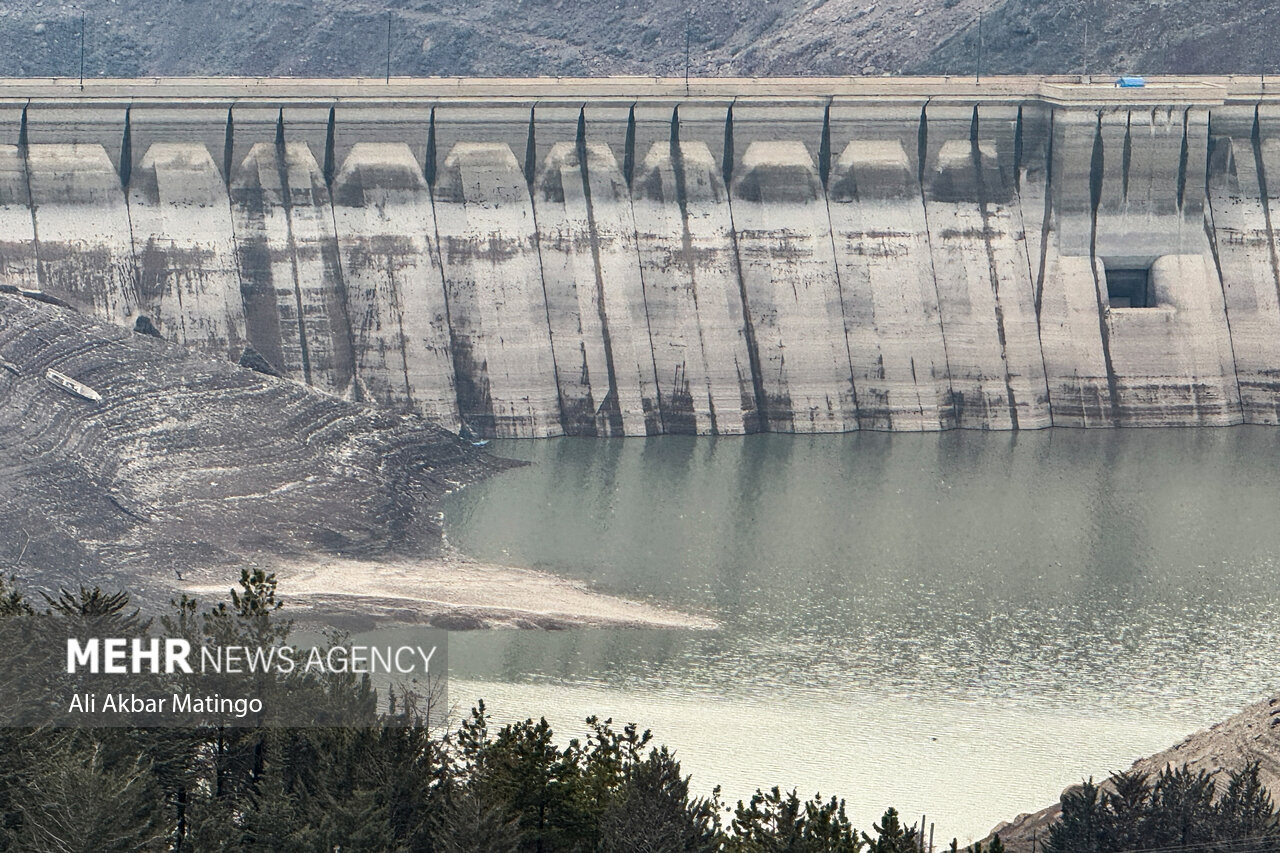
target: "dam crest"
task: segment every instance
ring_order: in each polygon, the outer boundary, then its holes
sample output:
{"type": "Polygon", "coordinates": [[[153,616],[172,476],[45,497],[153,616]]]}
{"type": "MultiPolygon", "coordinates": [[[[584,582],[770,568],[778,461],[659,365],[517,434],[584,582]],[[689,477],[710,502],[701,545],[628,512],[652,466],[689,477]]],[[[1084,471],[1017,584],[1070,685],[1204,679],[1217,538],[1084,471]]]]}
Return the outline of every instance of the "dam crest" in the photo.
{"type": "Polygon", "coordinates": [[[1157,79],[1134,91],[1074,78],[741,80],[312,80],[0,81],[0,278],[56,297],[91,315],[131,327],[144,316],[165,338],[234,360],[261,359],[275,372],[335,395],[420,414],[451,429],[492,436],[711,434],[1277,423],[1280,419],[1280,249],[1271,207],[1280,194],[1280,99],[1258,78],[1157,79]]]}

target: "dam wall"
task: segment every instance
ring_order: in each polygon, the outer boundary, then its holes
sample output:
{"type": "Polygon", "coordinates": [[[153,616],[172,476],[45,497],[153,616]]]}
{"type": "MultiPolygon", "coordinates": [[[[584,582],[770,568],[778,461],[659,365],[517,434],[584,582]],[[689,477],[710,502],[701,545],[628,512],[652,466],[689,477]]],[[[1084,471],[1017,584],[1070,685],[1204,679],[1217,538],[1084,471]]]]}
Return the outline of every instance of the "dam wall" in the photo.
{"type": "Polygon", "coordinates": [[[343,398],[417,414],[475,436],[714,434],[1280,423],[1280,97],[1256,78],[1158,79],[1135,91],[1078,78],[715,80],[307,80],[0,81],[0,275],[6,283],[56,296],[90,315],[132,327],[143,316],[165,338],[236,361],[248,356],[281,375],[343,398]]]}

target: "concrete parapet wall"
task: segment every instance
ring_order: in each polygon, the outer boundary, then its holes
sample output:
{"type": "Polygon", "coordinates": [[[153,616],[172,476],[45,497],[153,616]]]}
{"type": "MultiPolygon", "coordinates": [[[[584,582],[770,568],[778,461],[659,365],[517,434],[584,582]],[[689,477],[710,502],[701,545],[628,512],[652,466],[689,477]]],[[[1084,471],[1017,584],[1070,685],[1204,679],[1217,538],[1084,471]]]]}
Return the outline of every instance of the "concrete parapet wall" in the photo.
{"type": "Polygon", "coordinates": [[[376,92],[368,82],[188,82],[192,97],[156,84],[91,84],[81,96],[48,82],[7,100],[0,80],[0,276],[24,288],[45,290],[85,311],[131,326],[142,314],[165,336],[236,360],[251,348],[276,372],[337,395],[423,415],[476,436],[621,435],[1025,428],[1280,422],[1280,252],[1274,219],[1280,188],[1280,106],[1242,80],[1158,81],[1136,93],[1061,79],[1026,81],[808,81],[692,81],[687,92],[671,81],[535,82],[397,81],[376,92]]]}

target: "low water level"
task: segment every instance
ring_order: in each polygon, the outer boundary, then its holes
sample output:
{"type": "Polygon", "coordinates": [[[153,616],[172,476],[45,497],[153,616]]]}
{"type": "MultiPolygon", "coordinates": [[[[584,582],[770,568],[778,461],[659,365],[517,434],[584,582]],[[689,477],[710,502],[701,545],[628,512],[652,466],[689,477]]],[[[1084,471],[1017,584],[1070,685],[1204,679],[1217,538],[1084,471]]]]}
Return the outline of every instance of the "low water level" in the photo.
{"type": "Polygon", "coordinates": [[[482,696],[500,719],[544,715],[568,737],[589,713],[640,722],[677,751],[699,791],[720,783],[730,801],[774,784],[846,797],[861,828],[891,804],[910,816],[927,812],[942,839],[980,837],[998,821],[1049,804],[1068,783],[1118,770],[1280,685],[1280,612],[1275,591],[1280,580],[1280,432],[1245,427],[1213,430],[1048,431],[1025,433],[874,434],[494,442],[491,451],[534,463],[453,495],[444,510],[449,541],[476,559],[543,569],[589,581],[601,590],[708,613],[723,625],[715,632],[608,630],[453,634],[451,698],[462,705],[482,696]]]}

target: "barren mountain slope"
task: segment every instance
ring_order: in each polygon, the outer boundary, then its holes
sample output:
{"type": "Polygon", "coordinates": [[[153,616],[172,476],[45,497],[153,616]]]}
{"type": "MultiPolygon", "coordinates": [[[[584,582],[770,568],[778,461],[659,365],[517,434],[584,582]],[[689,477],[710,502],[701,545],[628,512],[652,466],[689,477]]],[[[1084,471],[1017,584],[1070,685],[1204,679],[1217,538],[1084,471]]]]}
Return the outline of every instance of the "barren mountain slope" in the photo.
{"type": "MultiPolygon", "coordinates": [[[[1067,0],[1051,3],[1040,0],[1009,0],[986,14],[982,25],[983,69],[990,73],[1195,74],[1280,72],[1280,43],[1273,37],[1280,20],[1280,6],[1260,0],[1159,0],[1155,2],[1122,3],[1111,0],[1067,0]]],[[[963,31],[951,38],[925,59],[907,65],[908,72],[936,73],[959,69],[974,70],[978,48],[978,26],[968,21],[963,31]]]]}
{"type": "Polygon", "coordinates": [[[76,76],[80,69],[80,8],[85,11],[85,72],[87,76],[214,75],[383,76],[390,19],[392,75],[525,75],[684,74],[687,23],[691,72],[706,75],[826,75],[900,73],[974,74],[977,65],[979,12],[985,13],[982,62],[984,73],[1170,72],[1249,72],[1280,69],[1280,44],[1267,36],[1280,20],[1280,9],[1261,0],[1168,0],[1128,4],[1110,0],[723,0],[712,2],[660,0],[647,4],[602,0],[322,0],[310,4],[293,0],[88,0],[81,6],[43,0],[34,3],[0,0],[0,75],[76,76]]]}
{"type": "MultiPolygon", "coordinates": [[[[386,71],[387,8],[391,5],[391,73],[397,75],[521,75],[684,74],[687,8],[690,64],[693,74],[851,74],[896,71],[925,59],[933,47],[977,18],[979,9],[994,6],[993,0],[731,0],[710,3],[661,0],[646,5],[600,0],[395,0],[388,4],[358,0],[233,0],[223,3],[170,0],[86,0],[86,76],[137,76],[185,74],[382,76],[386,71]]],[[[0,75],[74,76],[79,73],[80,8],[63,2],[0,2],[0,75]]]]}

